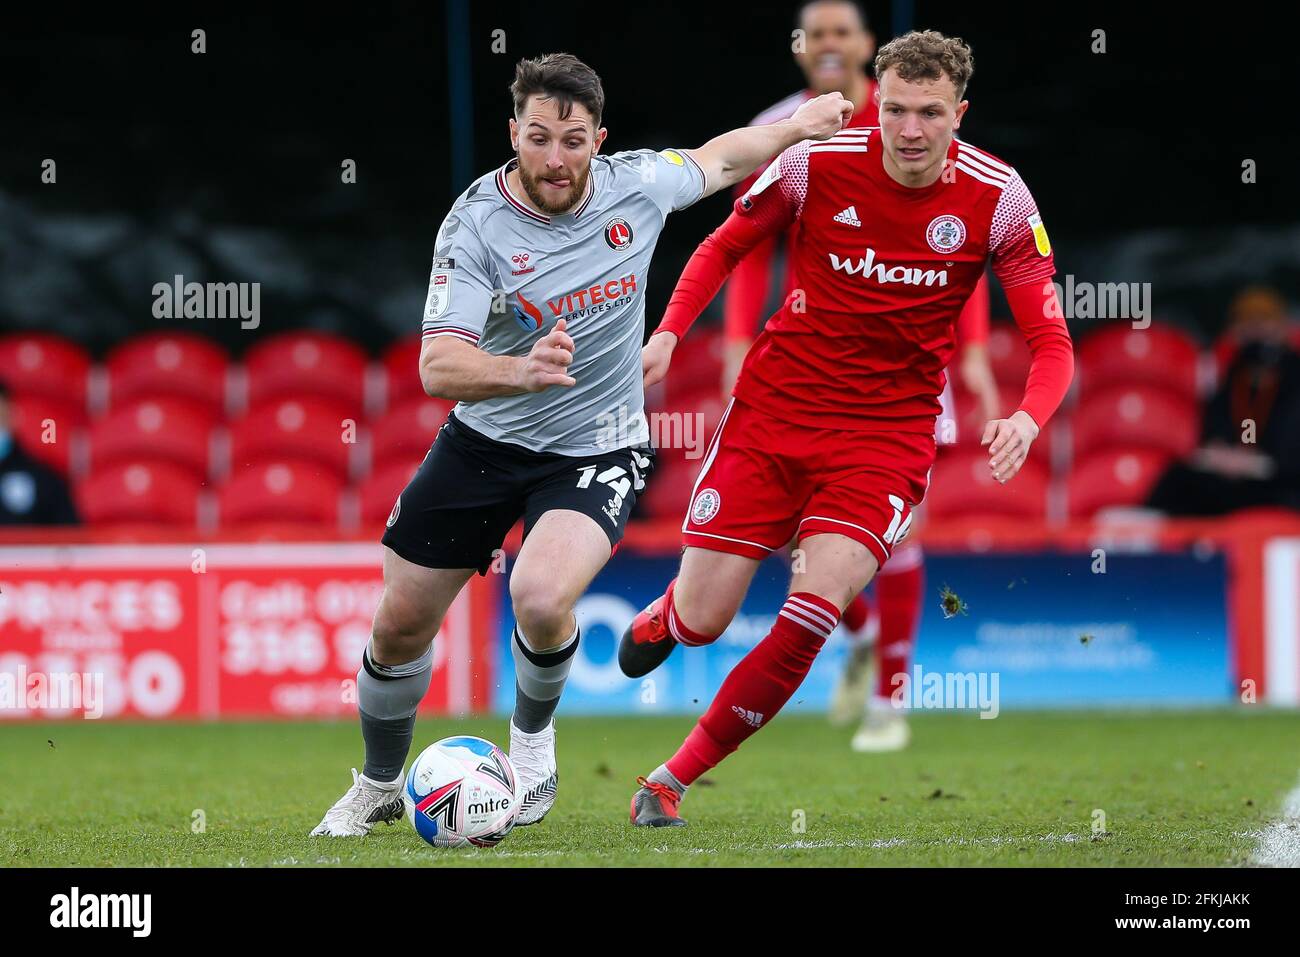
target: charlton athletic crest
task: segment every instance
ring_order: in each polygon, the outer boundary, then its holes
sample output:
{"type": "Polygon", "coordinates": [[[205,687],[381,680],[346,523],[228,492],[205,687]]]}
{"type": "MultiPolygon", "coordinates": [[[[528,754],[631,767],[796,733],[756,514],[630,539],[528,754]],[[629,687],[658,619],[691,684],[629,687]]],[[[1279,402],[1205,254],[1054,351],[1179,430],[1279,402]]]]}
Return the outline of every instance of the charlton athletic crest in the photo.
{"type": "Polygon", "coordinates": [[[965,225],[958,217],[948,214],[944,214],[933,219],[927,228],[926,235],[928,244],[935,252],[945,254],[954,252],[964,244],[967,234],[965,225]]]}
{"type": "Polygon", "coordinates": [[[720,507],[720,497],[716,490],[709,488],[701,491],[695,498],[691,511],[691,519],[694,524],[704,524],[711,520],[718,512],[720,507]]]}
{"type": "Polygon", "coordinates": [[[604,228],[604,238],[610,248],[621,252],[630,248],[633,240],[633,232],[629,223],[624,218],[614,218],[607,223],[604,228]]]}

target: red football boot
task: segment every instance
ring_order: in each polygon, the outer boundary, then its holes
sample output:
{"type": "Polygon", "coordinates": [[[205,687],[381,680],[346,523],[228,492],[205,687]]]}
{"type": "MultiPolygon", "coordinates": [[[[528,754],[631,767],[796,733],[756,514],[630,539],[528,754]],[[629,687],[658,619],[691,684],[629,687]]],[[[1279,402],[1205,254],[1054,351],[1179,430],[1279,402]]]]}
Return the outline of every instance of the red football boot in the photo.
{"type": "Polygon", "coordinates": [[[621,670],[628,678],[639,678],[654,670],[671,654],[677,643],[668,630],[665,610],[676,579],[668,585],[664,595],[657,598],[637,615],[622,636],[619,646],[618,659],[621,670]]]}
{"type": "Polygon", "coordinates": [[[678,817],[678,807],[681,797],[674,789],[666,785],[650,781],[644,777],[637,777],[637,783],[642,787],[632,796],[631,807],[631,821],[635,826],[658,827],[678,827],[687,826],[687,822],[678,817]]]}

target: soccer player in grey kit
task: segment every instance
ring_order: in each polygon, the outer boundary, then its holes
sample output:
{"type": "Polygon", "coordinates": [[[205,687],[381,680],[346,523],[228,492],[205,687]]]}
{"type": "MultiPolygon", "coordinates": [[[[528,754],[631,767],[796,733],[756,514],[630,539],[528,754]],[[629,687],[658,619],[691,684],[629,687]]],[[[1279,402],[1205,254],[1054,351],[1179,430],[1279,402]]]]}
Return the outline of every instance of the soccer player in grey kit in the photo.
{"type": "Polygon", "coordinates": [[[852,104],[836,92],[809,100],[787,121],[726,132],[695,150],[637,150],[602,156],[604,91],[596,73],[570,54],[552,54],[517,64],[509,132],[515,158],[477,180],[457,199],[438,234],[425,309],[419,373],[427,394],[458,401],[415,476],[397,499],[384,534],[384,588],[358,678],[358,702],[365,753],[364,769],[312,834],[357,837],[402,814],[401,789],[419,703],[430,685],[433,640],[450,605],[473,573],[485,574],[510,527],[522,516],[526,535],[510,576],[516,691],[509,752],[525,794],[516,824],[538,823],[554,803],[557,784],[554,715],[580,635],[572,609],[616,547],[654,460],[643,405],[642,367],[664,344],[651,341],[642,357],[645,294],[651,257],[667,214],[734,185],[782,150],[805,139],[828,139],[852,113],[852,104]]]}

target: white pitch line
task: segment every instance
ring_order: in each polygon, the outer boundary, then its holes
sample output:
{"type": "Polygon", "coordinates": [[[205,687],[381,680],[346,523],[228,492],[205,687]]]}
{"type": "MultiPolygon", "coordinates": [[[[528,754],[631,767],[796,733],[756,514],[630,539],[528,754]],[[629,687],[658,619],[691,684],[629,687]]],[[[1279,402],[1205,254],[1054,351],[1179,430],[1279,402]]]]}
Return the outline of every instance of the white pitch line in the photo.
{"type": "Polygon", "coordinates": [[[1258,842],[1251,859],[1253,865],[1269,867],[1300,867],[1300,784],[1285,797],[1282,805],[1280,818],[1258,833],[1258,842]]]}

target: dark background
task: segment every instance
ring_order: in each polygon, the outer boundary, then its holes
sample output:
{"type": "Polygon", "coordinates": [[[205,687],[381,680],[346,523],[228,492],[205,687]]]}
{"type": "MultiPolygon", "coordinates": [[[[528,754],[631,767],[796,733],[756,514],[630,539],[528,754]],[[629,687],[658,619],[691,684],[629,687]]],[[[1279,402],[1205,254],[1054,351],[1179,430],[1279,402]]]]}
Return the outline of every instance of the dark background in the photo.
{"type": "MultiPolygon", "coordinates": [[[[239,352],[258,336],[309,325],[352,334],[374,349],[417,330],[434,235],[453,198],[471,179],[508,159],[509,84],[518,58],[563,49],[579,55],[599,72],[607,89],[607,150],[698,146],[802,86],[789,50],[795,4],[471,3],[465,28],[450,27],[446,3],[338,6],[10,8],[0,39],[5,143],[0,153],[0,327],[58,329],[100,353],[126,335],[161,325],[150,315],[152,285],[180,271],[188,281],[262,281],[262,326],[243,332],[235,321],[189,320],[239,352]],[[469,114],[452,107],[448,66],[467,57],[469,114]],[[470,178],[453,176],[454,129],[471,130],[470,178]],[[357,160],[358,184],[340,183],[340,162],[357,160]],[[40,183],[40,163],[55,158],[58,184],[40,183]],[[207,30],[207,53],[189,52],[194,27],[207,30]],[[506,53],[491,52],[496,29],[505,30],[506,53]]],[[[1151,281],[1157,315],[1211,337],[1233,292],[1247,282],[1272,282],[1294,299],[1300,290],[1300,191],[1295,184],[1294,55],[1283,43],[1288,23],[1223,7],[1207,15],[1182,5],[989,6],[921,1],[911,4],[913,24],[963,36],[973,45],[976,65],[963,137],[1017,166],[1035,194],[1057,251],[1058,269],[1083,281],[1151,281]],[[1246,157],[1259,164],[1256,184],[1240,181],[1246,157]],[[1105,29],[1107,53],[1091,53],[1093,29],[1105,29]]],[[[661,242],[649,291],[648,322],[653,325],[687,256],[728,211],[728,199],[717,195],[674,217],[661,242]]],[[[881,44],[891,36],[891,3],[866,6],[881,44]]]]}

